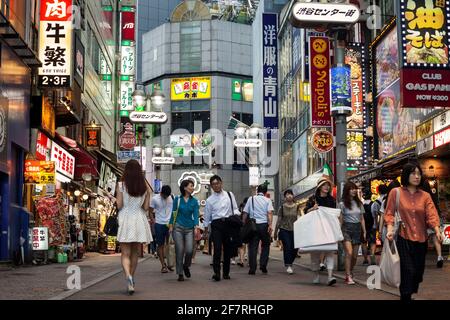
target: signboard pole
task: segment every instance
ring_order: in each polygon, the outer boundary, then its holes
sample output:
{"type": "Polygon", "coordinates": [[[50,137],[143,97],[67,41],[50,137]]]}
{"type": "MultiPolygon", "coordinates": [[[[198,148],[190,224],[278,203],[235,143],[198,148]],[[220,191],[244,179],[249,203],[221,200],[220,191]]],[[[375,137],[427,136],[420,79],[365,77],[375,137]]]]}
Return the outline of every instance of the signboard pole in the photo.
{"type": "MultiPolygon", "coordinates": [[[[341,112],[333,112],[332,115],[335,119],[336,127],[336,172],[337,194],[337,202],[341,202],[343,188],[346,181],[347,167],[347,116],[350,115],[346,112],[341,112]]],[[[345,41],[341,40],[342,36],[345,32],[338,31],[336,34],[334,50],[335,62],[336,66],[343,66],[345,62],[345,41]]],[[[344,264],[345,258],[342,245],[340,243],[338,253],[338,270],[342,272],[345,268],[344,264]]]]}

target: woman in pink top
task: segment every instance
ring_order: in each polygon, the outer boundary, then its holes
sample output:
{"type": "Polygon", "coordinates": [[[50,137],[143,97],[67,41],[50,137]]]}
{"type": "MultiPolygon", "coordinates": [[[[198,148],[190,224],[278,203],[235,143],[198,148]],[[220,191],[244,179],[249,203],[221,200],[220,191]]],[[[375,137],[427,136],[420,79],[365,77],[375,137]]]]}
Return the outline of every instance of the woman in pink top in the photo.
{"type": "Polygon", "coordinates": [[[439,229],[439,217],[436,208],[430,195],[426,192],[419,189],[423,181],[423,175],[420,166],[416,164],[409,163],[404,166],[401,177],[401,181],[402,187],[394,189],[389,195],[384,219],[387,226],[387,238],[390,242],[394,240],[394,225],[397,195],[400,195],[398,211],[402,221],[396,242],[400,258],[401,272],[401,280],[400,289],[401,299],[406,301],[411,300],[412,294],[417,293],[419,286],[423,279],[425,264],[425,258],[427,250],[427,228],[432,228],[436,233],[438,241],[442,242],[442,236],[439,229]]]}

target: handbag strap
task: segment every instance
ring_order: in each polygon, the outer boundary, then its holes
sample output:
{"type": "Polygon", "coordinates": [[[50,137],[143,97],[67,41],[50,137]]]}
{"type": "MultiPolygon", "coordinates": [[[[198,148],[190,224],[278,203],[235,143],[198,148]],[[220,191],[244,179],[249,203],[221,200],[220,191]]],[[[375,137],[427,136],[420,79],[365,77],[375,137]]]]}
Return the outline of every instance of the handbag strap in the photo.
{"type": "Polygon", "coordinates": [[[230,215],[234,215],[233,201],[232,200],[231,194],[228,190],[227,192],[228,196],[230,200],[231,206],[231,210],[232,214],[230,215]]]}
{"type": "Polygon", "coordinates": [[[254,204],[254,196],[252,196],[252,207],[253,219],[254,217],[254,209],[255,211],[254,207],[255,209],[254,204]]]}
{"type": "Polygon", "coordinates": [[[180,204],[181,198],[182,197],[178,197],[177,208],[174,212],[174,219],[173,226],[175,226],[176,225],[176,221],[177,217],[180,204]]]}

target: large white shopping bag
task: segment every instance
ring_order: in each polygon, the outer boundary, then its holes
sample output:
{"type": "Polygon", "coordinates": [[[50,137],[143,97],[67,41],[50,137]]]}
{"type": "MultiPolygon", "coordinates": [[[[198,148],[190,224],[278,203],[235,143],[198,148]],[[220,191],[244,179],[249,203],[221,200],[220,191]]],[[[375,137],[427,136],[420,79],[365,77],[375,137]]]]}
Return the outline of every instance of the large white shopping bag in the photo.
{"type": "Polygon", "coordinates": [[[302,253],[318,252],[329,251],[337,251],[338,249],[338,244],[337,242],[335,243],[327,244],[315,246],[300,248],[299,247],[299,252],[302,253]]]}
{"type": "Polygon", "coordinates": [[[398,288],[400,285],[401,280],[400,263],[400,257],[398,253],[395,241],[390,242],[386,239],[384,243],[382,253],[380,265],[381,273],[384,282],[390,286],[398,288]]]}
{"type": "Polygon", "coordinates": [[[331,208],[319,207],[319,209],[311,212],[298,219],[294,224],[294,248],[305,248],[336,243],[343,240],[343,237],[338,218],[340,214],[340,210],[331,208]]]}

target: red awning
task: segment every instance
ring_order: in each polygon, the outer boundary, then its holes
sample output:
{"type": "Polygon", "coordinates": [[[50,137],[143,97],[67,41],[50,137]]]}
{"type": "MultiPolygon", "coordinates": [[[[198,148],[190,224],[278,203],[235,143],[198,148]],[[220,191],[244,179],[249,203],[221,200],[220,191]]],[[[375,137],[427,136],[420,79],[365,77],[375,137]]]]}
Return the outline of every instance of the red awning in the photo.
{"type": "Polygon", "coordinates": [[[75,180],[84,180],[89,181],[93,179],[99,179],[99,173],[97,170],[97,159],[95,158],[85,150],[80,148],[77,148],[70,151],[70,152],[75,158],[75,180]]]}

